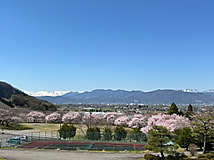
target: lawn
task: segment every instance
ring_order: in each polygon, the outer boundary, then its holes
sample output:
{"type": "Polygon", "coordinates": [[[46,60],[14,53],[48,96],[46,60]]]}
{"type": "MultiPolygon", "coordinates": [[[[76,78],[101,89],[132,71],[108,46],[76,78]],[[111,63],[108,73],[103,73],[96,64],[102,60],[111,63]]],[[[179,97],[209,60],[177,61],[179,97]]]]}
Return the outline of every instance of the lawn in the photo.
{"type": "MultiPolygon", "coordinates": [[[[58,137],[59,135],[58,131],[60,128],[60,124],[50,123],[23,123],[22,125],[26,126],[30,128],[34,128],[30,131],[34,136],[37,135],[39,137],[58,137]]],[[[73,125],[77,128],[75,137],[71,140],[86,141],[87,139],[85,138],[86,130],[87,130],[87,126],[83,124],[75,124],[73,125]]],[[[139,143],[143,143],[141,142],[130,141],[128,136],[127,135],[127,139],[124,141],[128,143],[134,143],[132,142],[139,143]]],[[[106,126],[107,125],[100,125],[96,126],[99,127],[101,131],[101,134],[106,126]]],[[[112,126],[112,131],[113,133],[116,126],[112,126]]],[[[133,130],[130,128],[124,128],[128,131],[133,130]]],[[[112,141],[112,142],[116,142],[115,141],[114,139],[110,141],[112,141]]],[[[102,138],[101,140],[98,141],[102,141],[102,138]]],[[[90,141],[89,139],[88,141],[90,141]]]]}
{"type": "Polygon", "coordinates": [[[11,123],[7,126],[0,125],[1,130],[2,129],[15,130],[27,130],[32,129],[34,128],[27,125],[21,124],[11,123]]]}
{"type": "MultiPolygon", "coordinates": [[[[60,124],[50,123],[22,123],[22,125],[27,126],[34,129],[35,130],[40,131],[44,131],[59,130],[60,126],[60,124]]],[[[74,124],[75,127],[77,127],[77,135],[81,135],[82,133],[83,130],[85,132],[87,129],[86,125],[82,124],[74,124]]],[[[98,125],[97,128],[98,126],[101,130],[102,132],[106,126],[104,125],[98,125]]],[[[113,129],[117,126],[112,126],[112,130],[115,130],[113,129]]],[[[127,130],[132,130],[129,128],[124,128],[127,130]]]]}
{"type": "Polygon", "coordinates": [[[33,128],[33,130],[44,132],[45,131],[59,130],[60,126],[60,124],[48,123],[24,123],[21,125],[27,126],[31,128],[33,128]]]}

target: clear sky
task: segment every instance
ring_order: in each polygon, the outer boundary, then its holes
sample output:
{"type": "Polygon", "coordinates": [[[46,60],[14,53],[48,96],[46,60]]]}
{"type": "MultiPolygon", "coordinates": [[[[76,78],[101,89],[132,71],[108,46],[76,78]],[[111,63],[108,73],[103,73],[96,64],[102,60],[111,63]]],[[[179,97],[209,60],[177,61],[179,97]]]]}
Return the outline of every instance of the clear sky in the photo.
{"type": "Polygon", "coordinates": [[[148,91],[156,89],[179,89],[194,88],[200,90],[205,90],[214,88],[214,0],[157,0],[0,0],[0,80],[5,81],[20,89],[30,91],[37,91],[70,90],[74,91],[91,90],[100,88],[107,89],[115,89],[138,90],[148,91]]]}

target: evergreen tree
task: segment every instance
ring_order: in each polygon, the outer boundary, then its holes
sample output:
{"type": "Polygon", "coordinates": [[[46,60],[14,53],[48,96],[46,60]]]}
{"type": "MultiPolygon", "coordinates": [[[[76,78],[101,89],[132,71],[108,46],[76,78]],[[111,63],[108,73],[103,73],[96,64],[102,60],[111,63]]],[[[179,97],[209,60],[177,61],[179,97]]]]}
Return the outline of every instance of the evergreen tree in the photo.
{"type": "Polygon", "coordinates": [[[205,154],[208,148],[207,144],[213,139],[214,135],[214,128],[213,117],[212,117],[208,115],[203,115],[205,116],[200,116],[196,117],[196,122],[193,123],[194,127],[193,132],[193,137],[197,144],[198,143],[202,143],[202,139],[203,141],[203,154],[205,154]]]}
{"type": "Polygon", "coordinates": [[[193,107],[190,103],[188,106],[188,109],[185,116],[191,120],[192,120],[193,114],[194,114],[193,111],[193,107]]]}
{"type": "Polygon", "coordinates": [[[171,104],[171,106],[168,112],[169,115],[175,114],[179,115],[179,113],[178,108],[174,102],[171,104]]]}
{"type": "Polygon", "coordinates": [[[172,136],[169,130],[168,131],[165,127],[159,126],[153,126],[153,129],[149,130],[148,135],[149,135],[148,138],[147,144],[148,143],[145,147],[145,149],[146,149],[156,152],[160,152],[163,160],[164,158],[164,152],[169,152],[169,148],[175,148],[175,146],[174,145],[170,146],[168,145],[169,141],[170,143],[173,142],[172,136]]]}
{"type": "Polygon", "coordinates": [[[204,143],[203,132],[200,127],[196,127],[193,129],[192,136],[194,144],[196,144],[200,149],[201,150],[202,150],[204,143]]]}
{"type": "Polygon", "coordinates": [[[188,107],[188,112],[193,112],[193,107],[190,103],[188,107]]]}
{"type": "Polygon", "coordinates": [[[120,141],[125,139],[127,135],[127,131],[123,128],[125,127],[119,126],[117,126],[114,131],[114,136],[115,140],[116,140],[120,141]]]}
{"type": "Polygon", "coordinates": [[[146,134],[140,131],[140,128],[135,128],[131,131],[130,135],[130,139],[131,137],[132,139],[137,141],[137,142],[141,141],[141,140],[145,142],[146,140],[147,142],[147,139],[146,134]]]}
{"type": "Polygon", "coordinates": [[[72,138],[76,135],[76,128],[73,124],[69,125],[67,124],[63,124],[59,131],[58,131],[60,135],[60,138],[66,139],[67,138],[71,139],[72,138]]]}
{"type": "Polygon", "coordinates": [[[111,128],[105,128],[103,132],[103,140],[108,141],[112,140],[112,133],[111,128]]]}
{"type": "Polygon", "coordinates": [[[100,130],[98,127],[91,127],[87,129],[86,134],[87,139],[94,140],[100,140],[101,139],[101,135],[100,130]]]}
{"type": "Polygon", "coordinates": [[[173,132],[176,134],[177,138],[176,142],[180,147],[185,148],[186,148],[187,151],[188,149],[188,148],[191,142],[192,142],[191,129],[188,127],[186,127],[182,129],[178,129],[173,132]]]}

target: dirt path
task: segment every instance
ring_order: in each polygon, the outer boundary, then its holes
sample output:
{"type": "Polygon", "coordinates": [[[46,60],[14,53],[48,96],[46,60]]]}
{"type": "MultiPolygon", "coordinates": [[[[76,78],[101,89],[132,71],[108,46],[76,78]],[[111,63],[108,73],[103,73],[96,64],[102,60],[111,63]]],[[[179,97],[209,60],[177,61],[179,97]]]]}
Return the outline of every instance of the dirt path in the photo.
{"type": "Polygon", "coordinates": [[[99,152],[95,152],[75,151],[67,151],[47,150],[32,150],[12,149],[1,149],[0,152],[0,157],[6,158],[8,160],[134,160],[139,159],[143,157],[143,154],[127,153],[113,153],[99,152]]]}

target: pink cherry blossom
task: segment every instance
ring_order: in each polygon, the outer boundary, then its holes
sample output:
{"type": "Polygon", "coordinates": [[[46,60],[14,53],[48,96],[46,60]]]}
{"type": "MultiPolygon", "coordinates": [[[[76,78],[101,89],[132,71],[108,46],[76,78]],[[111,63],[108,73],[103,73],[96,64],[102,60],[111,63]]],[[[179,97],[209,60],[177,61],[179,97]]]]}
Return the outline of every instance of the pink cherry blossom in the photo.
{"type": "Polygon", "coordinates": [[[122,126],[128,126],[129,118],[130,117],[123,115],[125,116],[121,116],[117,118],[114,122],[115,125],[122,126]]]}
{"type": "Polygon", "coordinates": [[[44,121],[44,117],[45,117],[44,113],[37,111],[31,111],[28,115],[27,113],[27,117],[28,121],[33,122],[40,122],[44,121]]]}
{"type": "Polygon", "coordinates": [[[105,119],[106,119],[108,124],[114,124],[115,120],[119,117],[123,115],[121,113],[113,112],[108,112],[102,117],[105,119]]]}
{"type": "Polygon", "coordinates": [[[154,125],[166,127],[168,130],[172,132],[173,131],[176,129],[178,129],[186,127],[190,127],[190,122],[188,118],[183,117],[176,114],[170,115],[160,114],[156,114],[158,115],[154,115],[149,118],[148,119],[147,126],[142,128],[141,129],[142,132],[147,133],[148,133],[148,132],[154,125]]]}
{"type": "Polygon", "coordinates": [[[66,123],[80,123],[82,115],[81,117],[81,114],[78,112],[69,112],[65,114],[64,114],[62,118],[62,121],[66,123]]]}
{"type": "Polygon", "coordinates": [[[86,123],[87,127],[91,127],[91,125],[95,125],[102,124],[103,116],[101,114],[89,113],[85,113],[82,120],[85,125],[86,123]]]}
{"type": "Polygon", "coordinates": [[[61,115],[57,112],[53,112],[55,113],[52,113],[46,116],[45,119],[46,121],[51,122],[59,122],[61,118],[61,115]]]}
{"type": "Polygon", "coordinates": [[[129,127],[134,128],[141,128],[146,126],[147,122],[147,116],[139,114],[135,114],[131,120],[128,124],[129,127]]]}

